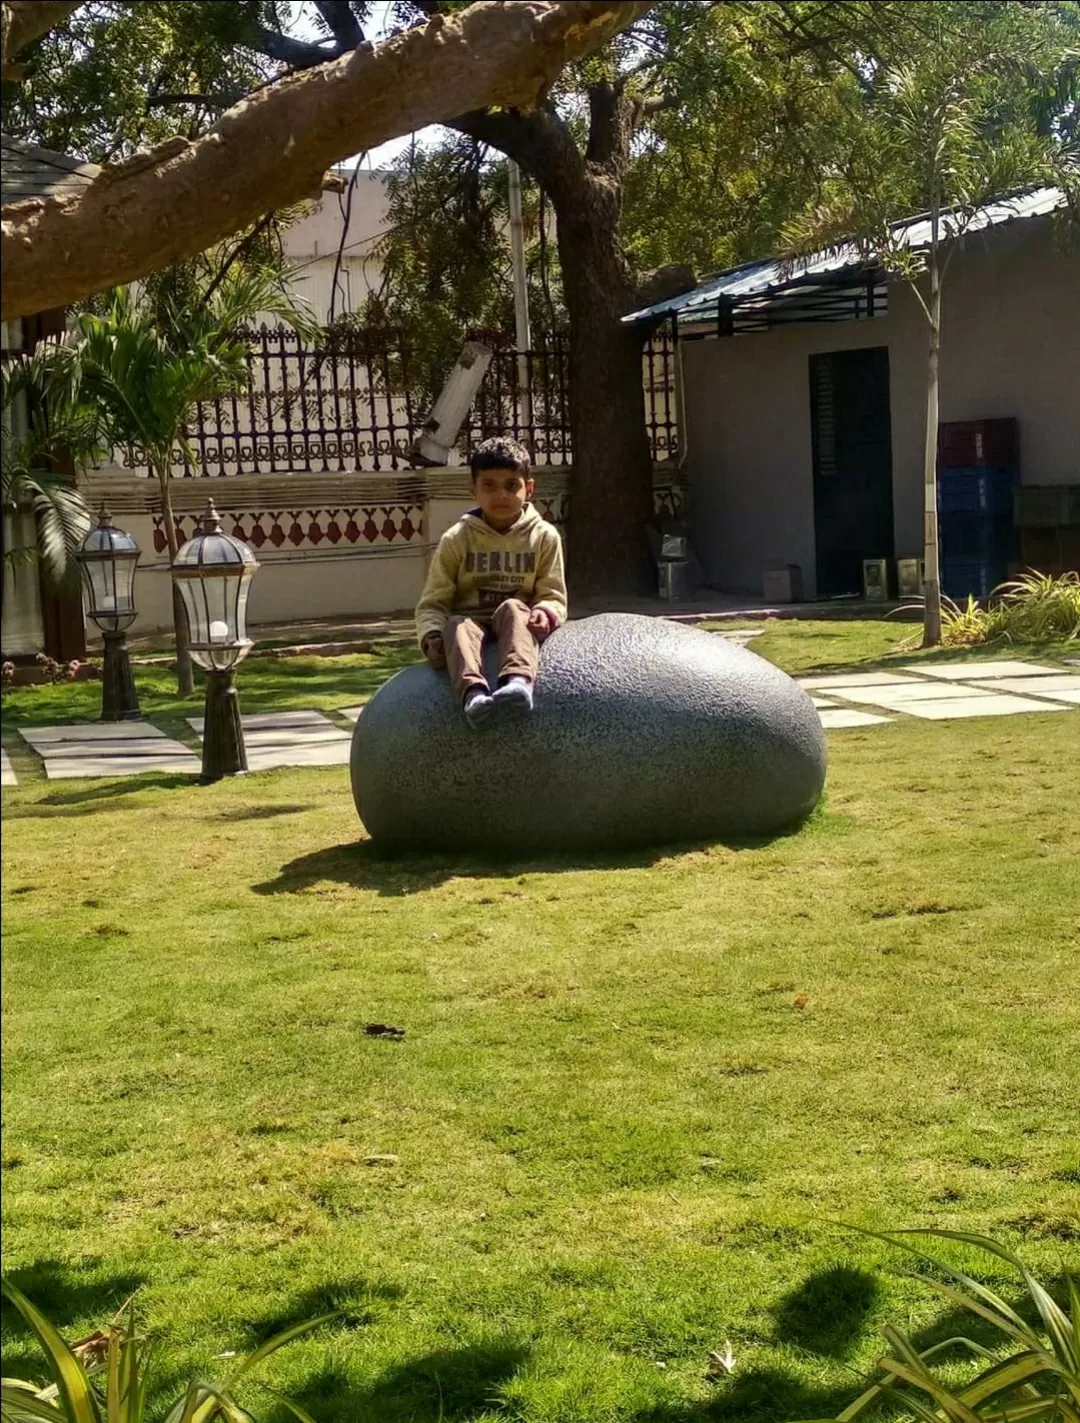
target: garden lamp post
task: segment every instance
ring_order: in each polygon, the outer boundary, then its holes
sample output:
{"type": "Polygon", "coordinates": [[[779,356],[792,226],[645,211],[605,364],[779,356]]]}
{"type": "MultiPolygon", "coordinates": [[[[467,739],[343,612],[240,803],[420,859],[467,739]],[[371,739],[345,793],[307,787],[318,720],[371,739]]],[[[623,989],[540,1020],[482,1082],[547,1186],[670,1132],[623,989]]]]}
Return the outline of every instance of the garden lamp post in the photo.
{"type": "Polygon", "coordinates": [[[139,719],[140,713],[126,642],[126,630],[135,619],[134,589],[135,573],[141,552],[132,535],[114,526],[109,510],[103,504],[96,525],[87,534],[76,556],[85,586],[89,616],[103,634],[104,644],[102,705],[101,722],[113,722],[139,719]]]}
{"type": "Polygon", "coordinates": [[[202,780],[213,781],[247,771],[247,759],[233,670],[253,646],[246,634],[246,609],[251,582],[258,565],[252,550],[243,542],[224,533],[212,499],[207,504],[198,532],[179,549],[171,569],[182,599],[189,628],[191,657],[207,674],[203,745],[202,780]]]}

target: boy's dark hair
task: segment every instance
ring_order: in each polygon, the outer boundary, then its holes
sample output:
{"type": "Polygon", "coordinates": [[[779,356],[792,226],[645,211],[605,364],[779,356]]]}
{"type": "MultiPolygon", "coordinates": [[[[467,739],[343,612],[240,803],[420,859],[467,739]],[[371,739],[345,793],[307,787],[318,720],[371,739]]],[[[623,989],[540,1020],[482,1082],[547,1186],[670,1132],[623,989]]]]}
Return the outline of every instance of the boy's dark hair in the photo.
{"type": "Polygon", "coordinates": [[[469,460],[471,477],[473,481],[480,472],[494,470],[514,470],[526,478],[530,477],[530,458],[528,452],[523,445],[507,437],[499,436],[487,439],[473,449],[469,460]]]}

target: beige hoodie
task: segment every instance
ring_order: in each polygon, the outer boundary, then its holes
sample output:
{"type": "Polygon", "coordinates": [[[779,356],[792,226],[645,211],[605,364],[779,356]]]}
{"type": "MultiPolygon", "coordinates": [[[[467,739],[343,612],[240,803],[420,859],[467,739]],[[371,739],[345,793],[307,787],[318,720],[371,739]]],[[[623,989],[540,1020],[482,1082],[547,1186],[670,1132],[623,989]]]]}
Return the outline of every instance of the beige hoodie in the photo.
{"type": "Polygon", "coordinates": [[[455,614],[489,620],[498,604],[513,597],[550,612],[556,625],[564,622],[568,613],[561,538],[554,526],[543,519],[530,504],[506,532],[497,531],[485,521],[479,509],[471,511],[444,533],[435,551],[415,617],[418,640],[433,632],[442,633],[448,619],[455,614]]]}

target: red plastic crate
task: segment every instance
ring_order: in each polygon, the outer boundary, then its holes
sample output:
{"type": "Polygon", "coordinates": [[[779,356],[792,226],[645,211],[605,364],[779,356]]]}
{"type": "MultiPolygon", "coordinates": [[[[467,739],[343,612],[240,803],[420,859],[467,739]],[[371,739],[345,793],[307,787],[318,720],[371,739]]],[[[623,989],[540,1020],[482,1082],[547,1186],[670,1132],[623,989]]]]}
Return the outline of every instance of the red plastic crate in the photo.
{"type": "Polygon", "coordinates": [[[992,466],[1017,466],[1019,462],[1019,426],[1017,420],[1008,418],[965,422],[947,422],[939,425],[938,444],[938,459],[940,467],[955,467],[968,468],[992,466]]]}

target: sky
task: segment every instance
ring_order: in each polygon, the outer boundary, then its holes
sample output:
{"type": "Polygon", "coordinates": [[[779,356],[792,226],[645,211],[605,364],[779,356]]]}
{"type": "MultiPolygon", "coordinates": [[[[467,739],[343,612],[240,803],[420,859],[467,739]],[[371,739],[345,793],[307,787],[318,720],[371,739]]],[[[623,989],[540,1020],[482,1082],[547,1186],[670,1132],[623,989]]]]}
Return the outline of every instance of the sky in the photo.
{"type": "MultiPolygon", "coordinates": [[[[357,155],[344,161],[340,166],[346,168],[353,168],[359,160],[363,168],[384,168],[408,146],[412,135],[404,135],[361,155],[357,155]]],[[[310,4],[305,0],[293,0],[292,8],[294,16],[291,31],[299,38],[318,38],[320,33],[312,19],[310,4]]],[[[393,28],[392,13],[392,0],[378,0],[374,7],[374,28],[368,31],[371,38],[377,39],[393,28]]],[[[425,136],[435,136],[437,128],[430,127],[419,132],[425,136]]]]}

